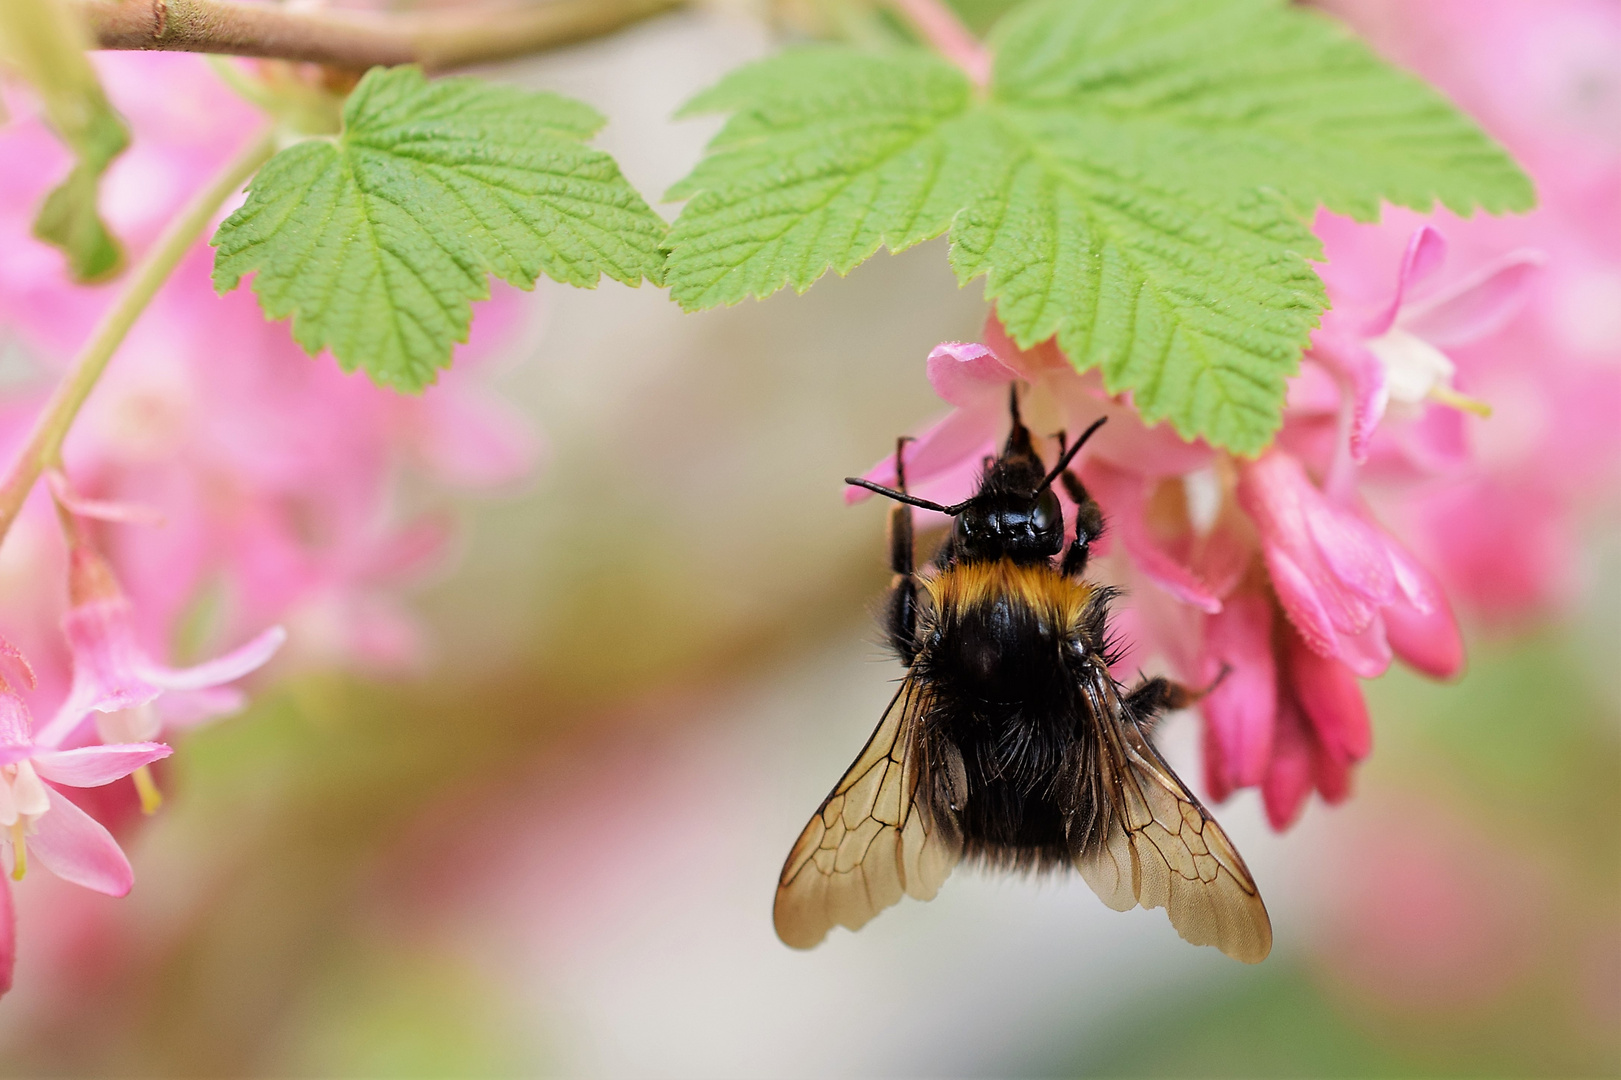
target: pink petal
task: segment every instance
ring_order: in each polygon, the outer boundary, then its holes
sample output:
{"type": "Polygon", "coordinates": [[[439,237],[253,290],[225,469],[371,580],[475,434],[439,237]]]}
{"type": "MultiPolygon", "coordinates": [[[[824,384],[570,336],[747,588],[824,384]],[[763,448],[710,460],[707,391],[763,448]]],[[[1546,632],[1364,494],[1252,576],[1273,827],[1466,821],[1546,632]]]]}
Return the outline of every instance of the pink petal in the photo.
{"type": "Polygon", "coordinates": [[[1425,614],[1404,601],[1393,604],[1382,612],[1388,642],[1395,655],[1410,666],[1423,673],[1437,679],[1449,679],[1459,674],[1464,666],[1465,650],[1458,626],[1450,606],[1443,595],[1436,606],[1425,614]]]}
{"type": "Polygon", "coordinates": [[[1529,289],[1547,258],[1541,251],[1520,249],[1509,253],[1481,268],[1460,282],[1404,310],[1397,319],[1403,328],[1434,345],[1444,348],[1464,345],[1489,335],[1503,326],[1520,310],[1529,294],[1529,289]]]}
{"type": "Polygon", "coordinates": [[[173,751],[167,745],[156,743],[125,743],[82,747],[63,751],[39,751],[33,757],[33,763],[40,776],[49,781],[75,787],[96,787],[126,776],[142,766],[170,755],[173,751]]]}
{"type": "Polygon", "coordinates": [[[1410,239],[1399,268],[1395,291],[1387,308],[1364,327],[1364,337],[1377,337],[1387,332],[1396,321],[1408,290],[1435,272],[1445,259],[1446,244],[1440,233],[1426,224],[1418,229],[1410,239]]]}
{"type": "Polygon", "coordinates": [[[48,869],[65,880],[111,896],[120,897],[128,893],[133,884],[133,872],[127,859],[117,843],[106,829],[54,789],[47,786],[50,809],[37,820],[38,832],[26,840],[30,852],[48,869]]]}
{"type": "MultiPolygon", "coordinates": [[[[8,760],[17,760],[29,754],[33,739],[31,714],[22,699],[8,687],[0,688],[0,753],[15,753],[21,748],[20,757],[13,757],[8,760]]],[[[9,762],[0,759],[0,764],[9,762]]]]}
{"type": "Polygon", "coordinates": [[[1211,614],[1221,610],[1221,601],[1192,570],[1163,550],[1149,533],[1146,518],[1150,482],[1142,476],[1126,472],[1100,460],[1088,460],[1083,470],[1083,481],[1105,512],[1107,522],[1122,542],[1133,563],[1154,582],[1182,602],[1211,614]]]}
{"type": "Polygon", "coordinates": [[[1279,702],[1272,760],[1262,787],[1263,800],[1269,821],[1275,831],[1282,832],[1294,822],[1315,784],[1312,735],[1292,698],[1283,694],[1279,702]]]}
{"type": "Polygon", "coordinates": [[[1007,333],[994,308],[987,316],[983,329],[984,341],[1005,365],[1026,381],[1035,382],[1045,373],[1057,370],[1073,370],[1052,338],[1033,346],[1027,350],[1020,349],[1007,333]]]}
{"type": "MultiPolygon", "coordinates": [[[[968,465],[976,473],[986,452],[994,453],[1006,422],[1006,403],[989,399],[977,407],[956,409],[918,435],[903,451],[909,487],[916,488],[941,475],[968,465]]],[[[865,473],[864,478],[892,488],[896,483],[894,454],[890,453],[865,473]]],[[[872,496],[872,492],[851,485],[845,489],[846,503],[855,503],[872,496]]]]}
{"type": "Polygon", "coordinates": [[[927,360],[927,374],[932,387],[940,398],[957,407],[970,408],[984,404],[990,398],[1005,404],[1008,386],[1018,377],[1017,373],[1001,361],[993,350],[984,345],[975,343],[943,343],[932,349],[927,360]]]}
{"type": "Polygon", "coordinates": [[[1371,726],[1358,679],[1349,668],[1336,660],[1322,657],[1308,647],[1294,634],[1286,632],[1284,645],[1289,679],[1296,699],[1312,725],[1320,741],[1341,760],[1356,761],[1365,758],[1371,750],[1371,726]]]}
{"type": "Polygon", "coordinates": [[[1350,428],[1350,451],[1352,459],[1360,463],[1366,460],[1374,433],[1384,416],[1388,405],[1389,393],[1384,364],[1359,342],[1332,340],[1319,343],[1314,339],[1312,356],[1336,373],[1346,386],[1352,409],[1350,428]]]}
{"type": "Polygon", "coordinates": [[[183,669],[173,669],[144,663],[141,672],[155,685],[168,690],[195,690],[216,686],[236,680],[264,665],[286,640],[287,632],[280,626],[273,626],[243,646],[211,661],[183,669]]]}
{"type": "Polygon", "coordinates": [[[73,656],[74,672],[73,697],[83,700],[87,709],[113,711],[136,707],[151,701],[160,691],[136,672],[143,659],[135,643],[129,601],[120,596],[114,598],[92,599],[73,606],[63,618],[63,628],[73,656]]]}
{"type": "Polygon", "coordinates": [[[449,557],[452,543],[456,534],[456,521],[450,513],[424,513],[408,524],[391,532],[361,554],[355,569],[356,578],[370,583],[395,584],[420,577],[444,565],[449,557]]]}
{"type": "Polygon", "coordinates": [[[12,988],[16,953],[16,920],[9,882],[0,874],[0,995],[4,994],[12,988]]]}
{"type": "Polygon", "coordinates": [[[1393,601],[1397,587],[1382,533],[1353,513],[1333,503],[1311,483],[1299,461],[1287,453],[1275,450],[1242,468],[1237,494],[1239,503],[1256,524],[1274,586],[1287,613],[1309,643],[1323,655],[1335,654],[1334,635],[1361,633],[1376,615],[1379,607],[1393,601]]]}
{"type": "Polygon", "coordinates": [[[1277,708],[1277,673],[1271,645],[1273,630],[1272,606],[1267,598],[1250,591],[1231,596],[1220,611],[1205,618],[1205,644],[1199,676],[1207,682],[1217,679],[1225,665],[1228,672],[1200,704],[1207,723],[1208,738],[1217,746],[1224,769],[1223,786],[1228,789],[1258,785],[1265,779],[1272,750],[1277,708]]]}
{"type": "Polygon", "coordinates": [[[164,515],[155,508],[138,504],[89,499],[79,494],[72,486],[65,474],[59,469],[50,469],[46,474],[52,495],[58,504],[77,516],[118,523],[163,526],[166,522],[164,515]]]}
{"type": "Polygon", "coordinates": [[[1401,427],[1395,438],[1400,452],[1413,466],[1427,473],[1444,473],[1460,471],[1471,463],[1472,453],[1466,432],[1465,415],[1461,410],[1431,403],[1416,420],[1401,427]]]}
{"type": "Polygon", "coordinates": [[[514,483],[529,474],[546,453],[545,442],[529,418],[501,398],[449,385],[430,389],[422,402],[421,452],[434,473],[453,486],[492,488],[514,483]]]}
{"type": "Polygon", "coordinates": [[[37,687],[37,678],[29,662],[18,648],[0,635],[0,659],[15,665],[15,671],[22,674],[22,680],[28,688],[33,689],[37,687]]]}

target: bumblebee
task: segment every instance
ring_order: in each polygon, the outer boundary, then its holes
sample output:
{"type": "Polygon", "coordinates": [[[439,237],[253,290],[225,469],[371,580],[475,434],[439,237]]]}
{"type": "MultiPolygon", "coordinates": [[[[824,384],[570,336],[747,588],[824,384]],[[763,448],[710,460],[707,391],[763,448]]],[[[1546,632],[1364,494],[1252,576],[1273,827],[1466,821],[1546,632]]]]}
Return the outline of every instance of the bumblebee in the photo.
{"type": "Polygon", "coordinates": [[[1182,938],[1254,964],[1272,947],[1269,917],[1251,875],[1227,836],[1156,751],[1151,736],[1159,715],[1192,704],[1200,695],[1164,678],[1148,678],[1129,689],[1111,676],[1108,622],[1112,590],[1084,580],[1090,545],[1103,531],[1103,515],[1069,465],[1103,420],[1097,421],[1047,469],[1019,415],[1017,388],[1013,389],[1010,434],[971,498],[949,507],[914,497],[906,491],[902,439],[897,445],[895,490],[854,477],[846,480],[892,499],[889,544],[894,579],[882,616],[888,642],[907,669],[898,691],[863,750],[805,827],[781,871],[774,907],[775,931],[790,947],[813,948],[835,924],[855,930],[905,895],[928,901],[964,859],[991,869],[1042,872],[1075,868],[1111,909],[1163,907],[1182,938]],[[928,566],[914,567],[913,506],[951,516],[950,533],[928,566]],[[1078,511],[1071,537],[1053,483],[1061,481],[1078,511]]]}

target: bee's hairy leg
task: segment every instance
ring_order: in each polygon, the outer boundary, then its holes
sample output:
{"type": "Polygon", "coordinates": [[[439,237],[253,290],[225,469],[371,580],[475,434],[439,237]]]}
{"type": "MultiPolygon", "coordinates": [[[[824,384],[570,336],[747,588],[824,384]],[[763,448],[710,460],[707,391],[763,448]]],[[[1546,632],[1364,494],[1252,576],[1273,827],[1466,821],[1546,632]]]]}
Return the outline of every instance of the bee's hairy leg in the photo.
{"type": "MultiPolygon", "coordinates": [[[[917,653],[916,632],[918,612],[917,582],[915,576],[915,544],[912,506],[897,502],[890,511],[889,528],[890,566],[895,575],[885,613],[885,625],[891,645],[909,667],[915,659],[917,653]]],[[[906,484],[903,456],[904,446],[913,439],[903,436],[897,440],[895,464],[898,490],[905,494],[906,484]]]]}
{"type": "Polygon", "coordinates": [[[1064,556],[1061,571],[1067,577],[1079,577],[1085,572],[1090,553],[1090,543],[1102,535],[1105,525],[1101,509],[1086,489],[1077,475],[1072,470],[1065,470],[1061,479],[1067,493],[1077,508],[1074,538],[1064,556]]]}
{"type": "Polygon", "coordinates": [[[1196,690],[1161,676],[1145,678],[1127,693],[1124,702],[1127,710],[1145,730],[1151,730],[1162,714],[1190,707],[1211,693],[1226,677],[1232,668],[1224,663],[1222,669],[1207,687],[1196,690]]]}

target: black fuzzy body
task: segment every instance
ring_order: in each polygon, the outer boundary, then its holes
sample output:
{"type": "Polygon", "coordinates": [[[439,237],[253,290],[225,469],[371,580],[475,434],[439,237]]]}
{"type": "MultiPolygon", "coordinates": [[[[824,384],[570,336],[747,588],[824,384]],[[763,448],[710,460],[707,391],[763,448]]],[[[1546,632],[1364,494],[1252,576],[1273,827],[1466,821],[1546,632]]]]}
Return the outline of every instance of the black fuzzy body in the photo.
{"type": "Polygon", "coordinates": [[[949,774],[947,781],[924,785],[937,821],[955,822],[966,856],[996,868],[1043,870],[1067,867],[1099,830],[1093,825],[1102,809],[1095,786],[1081,780],[1097,773],[1098,731],[1092,711],[1101,700],[1118,702],[1102,650],[1108,591],[1088,589],[1083,609],[1065,612],[1059,598],[1074,600],[1077,590],[1049,566],[1029,567],[1018,574],[1023,589],[998,589],[973,580],[996,571],[972,561],[949,567],[931,582],[936,605],[923,613],[912,674],[929,693],[920,731],[926,759],[949,774]],[[977,586],[966,603],[951,586],[951,577],[968,578],[977,586]]]}

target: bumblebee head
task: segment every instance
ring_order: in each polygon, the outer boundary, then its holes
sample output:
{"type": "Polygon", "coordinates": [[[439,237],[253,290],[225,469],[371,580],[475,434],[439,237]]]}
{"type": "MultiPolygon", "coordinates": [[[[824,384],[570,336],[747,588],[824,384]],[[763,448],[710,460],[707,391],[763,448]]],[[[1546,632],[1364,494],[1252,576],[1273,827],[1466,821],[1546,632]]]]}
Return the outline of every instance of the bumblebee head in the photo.
{"type": "Polygon", "coordinates": [[[1084,444],[1107,418],[1099,418],[1071,445],[1066,448],[1051,471],[1046,470],[1029,431],[1020,418],[1016,383],[1010,394],[1011,429],[1000,455],[990,462],[977,493],[963,502],[948,506],[916,498],[901,490],[890,489],[861,478],[846,478],[847,483],[863,487],[898,501],[955,517],[951,545],[958,555],[971,560],[1007,558],[1019,564],[1050,559],[1062,550],[1065,532],[1062,508],[1052,486],[1084,444]]]}

